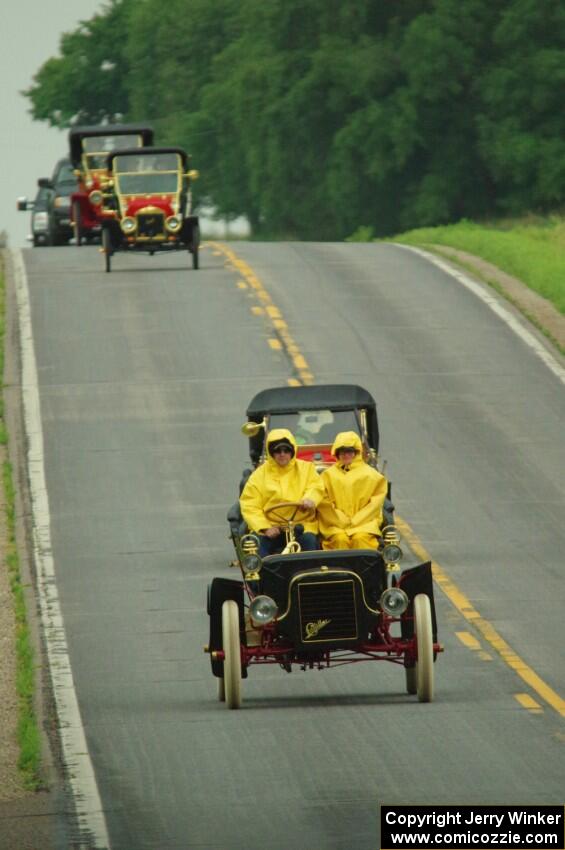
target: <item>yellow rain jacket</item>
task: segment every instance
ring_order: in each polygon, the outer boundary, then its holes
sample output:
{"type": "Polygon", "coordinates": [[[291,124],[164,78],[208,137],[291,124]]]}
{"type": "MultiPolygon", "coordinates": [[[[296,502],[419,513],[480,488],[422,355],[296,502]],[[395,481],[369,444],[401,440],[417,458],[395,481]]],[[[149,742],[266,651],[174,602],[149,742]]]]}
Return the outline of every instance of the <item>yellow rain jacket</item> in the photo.
{"type": "MultiPolygon", "coordinates": [[[[317,506],[324,496],[324,488],[313,464],[296,458],[296,442],[291,432],[286,429],[273,429],[267,436],[267,444],[279,442],[286,438],[294,448],[294,455],[287,466],[281,468],[267,450],[266,460],[248,478],[240,498],[241,512],[251,531],[258,532],[274,526],[278,524],[275,518],[267,519],[265,512],[268,508],[282,502],[297,502],[308,498],[317,506]]],[[[294,520],[303,524],[305,530],[318,534],[318,523],[316,517],[312,517],[312,513],[298,509],[294,520]]],[[[290,519],[295,509],[294,508],[281,509],[280,514],[290,519]]]]}
{"type": "Polygon", "coordinates": [[[336,437],[330,453],[337,458],[337,449],[345,447],[354,447],[359,452],[347,467],[338,459],[334,465],[324,470],[321,476],[327,497],[318,510],[320,531],[325,538],[340,533],[345,533],[349,536],[361,532],[378,535],[383,521],[382,510],[388,487],[387,479],[363,460],[362,445],[359,435],[354,432],[341,432],[336,437]]]}

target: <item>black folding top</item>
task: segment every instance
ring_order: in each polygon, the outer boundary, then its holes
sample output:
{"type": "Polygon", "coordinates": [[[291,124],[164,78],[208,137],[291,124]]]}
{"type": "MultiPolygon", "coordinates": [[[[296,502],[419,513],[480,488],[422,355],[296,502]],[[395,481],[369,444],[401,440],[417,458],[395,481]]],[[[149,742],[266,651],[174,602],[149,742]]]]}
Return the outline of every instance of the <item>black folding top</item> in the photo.
{"type": "Polygon", "coordinates": [[[129,124],[109,124],[107,125],[87,125],[72,127],[69,132],[70,155],[72,162],[76,165],[80,163],[82,152],[82,139],[88,137],[123,135],[141,135],[144,147],[153,143],[153,128],[147,125],[129,124]]]}
{"type": "Polygon", "coordinates": [[[306,410],[316,410],[326,408],[332,410],[349,410],[362,408],[369,409],[375,409],[375,401],[368,391],[357,385],[345,384],[330,384],[326,385],[301,386],[295,387],[286,386],[271,388],[259,392],[249,404],[246,412],[249,419],[259,422],[266,413],[289,413],[306,410]]]}

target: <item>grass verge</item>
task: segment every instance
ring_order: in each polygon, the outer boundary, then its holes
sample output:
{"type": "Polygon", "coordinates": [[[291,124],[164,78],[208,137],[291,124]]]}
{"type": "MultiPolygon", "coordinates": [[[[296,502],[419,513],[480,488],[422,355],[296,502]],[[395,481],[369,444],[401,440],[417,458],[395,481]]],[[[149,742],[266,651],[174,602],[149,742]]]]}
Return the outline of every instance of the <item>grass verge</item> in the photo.
{"type": "Polygon", "coordinates": [[[554,305],[558,311],[565,315],[565,219],[554,216],[547,218],[537,218],[481,224],[465,221],[452,225],[409,231],[386,240],[425,247],[434,245],[443,245],[458,249],[480,257],[520,280],[554,305]]]}
{"type": "MultiPolygon", "coordinates": [[[[16,655],[16,687],[19,709],[17,728],[18,743],[20,752],[18,766],[21,772],[24,787],[30,790],[38,790],[42,785],[40,775],[41,753],[41,738],[34,707],[35,673],[33,646],[27,620],[27,614],[16,543],[15,506],[15,493],[11,464],[5,459],[2,465],[2,479],[4,491],[6,519],[6,540],[5,563],[13,596],[16,627],[15,641],[16,655]]],[[[3,270],[0,266],[0,374],[3,375],[4,365],[5,312],[5,287],[3,270]]],[[[0,393],[0,445],[8,447],[8,436],[4,419],[4,396],[0,393]]]]}

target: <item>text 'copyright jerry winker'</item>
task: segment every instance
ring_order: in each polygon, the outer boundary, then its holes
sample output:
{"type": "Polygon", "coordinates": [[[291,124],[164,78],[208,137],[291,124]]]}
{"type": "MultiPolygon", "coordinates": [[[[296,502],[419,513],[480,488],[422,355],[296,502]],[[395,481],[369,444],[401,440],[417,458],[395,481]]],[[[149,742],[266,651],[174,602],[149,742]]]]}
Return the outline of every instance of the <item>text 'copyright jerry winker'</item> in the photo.
{"type": "Polygon", "coordinates": [[[456,806],[391,806],[381,805],[381,834],[380,849],[385,850],[406,850],[412,848],[463,850],[491,850],[495,848],[536,848],[540,850],[565,850],[564,817],[564,806],[456,806]]]}

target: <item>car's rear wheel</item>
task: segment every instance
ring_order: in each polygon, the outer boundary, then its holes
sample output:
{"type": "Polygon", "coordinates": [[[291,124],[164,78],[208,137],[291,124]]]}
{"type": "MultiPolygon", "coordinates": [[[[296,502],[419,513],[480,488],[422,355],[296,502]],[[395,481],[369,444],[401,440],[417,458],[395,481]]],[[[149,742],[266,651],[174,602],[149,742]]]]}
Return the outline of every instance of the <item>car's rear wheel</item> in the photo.
{"type": "Polygon", "coordinates": [[[432,617],[429,597],[425,594],[418,594],[414,600],[414,617],[417,648],[416,683],[418,699],[422,702],[432,702],[434,694],[434,671],[432,617]]]}
{"type": "Polygon", "coordinates": [[[407,693],[413,695],[417,693],[417,686],[416,667],[405,667],[406,683],[406,687],[407,693]]]}
{"type": "Polygon", "coordinates": [[[105,262],[105,270],[108,274],[111,270],[111,257],[112,253],[111,234],[109,228],[104,227],[102,231],[102,235],[101,239],[102,243],[102,249],[104,254],[105,262]]]}
{"type": "Polygon", "coordinates": [[[241,705],[241,659],[239,617],[239,609],[237,603],[232,600],[226,600],[222,606],[222,625],[224,660],[224,675],[225,701],[228,709],[238,709],[241,705]]]}
{"type": "Polygon", "coordinates": [[[80,247],[82,243],[82,235],[81,212],[80,204],[76,201],[73,204],[72,212],[73,212],[72,219],[73,217],[73,233],[75,241],[77,247],[80,247]]]}
{"type": "Polygon", "coordinates": [[[194,270],[199,270],[199,256],[200,234],[199,228],[196,224],[192,230],[191,245],[192,261],[192,265],[194,270]]]}

